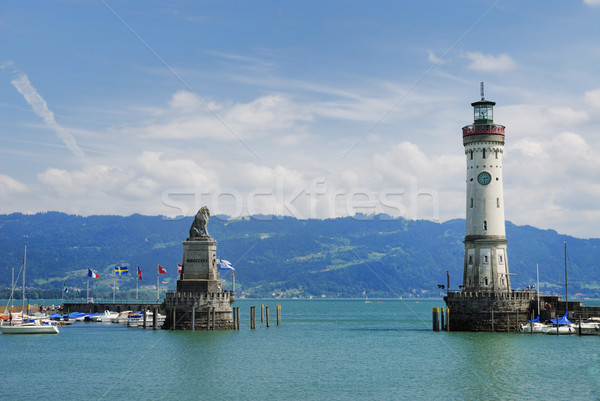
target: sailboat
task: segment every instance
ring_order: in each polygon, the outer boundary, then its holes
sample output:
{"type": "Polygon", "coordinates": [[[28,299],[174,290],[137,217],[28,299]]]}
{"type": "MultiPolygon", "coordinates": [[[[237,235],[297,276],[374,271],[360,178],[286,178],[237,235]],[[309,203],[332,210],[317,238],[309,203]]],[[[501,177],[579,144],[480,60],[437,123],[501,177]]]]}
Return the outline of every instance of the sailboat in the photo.
{"type": "Polygon", "coordinates": [[[56,324],[44,324],[38,319],[34,319],[31,321],[25,321],[25,283],[26,261],[27,243],[25,245],[23,268],[23,302],[21,314],[22,318],[20,322],[12,320],[13,313],[10,316],[8,324],[4,321],[1,322],[0,327],[0,332],[3,334],[59,334],[59,330],[56,324]]]}

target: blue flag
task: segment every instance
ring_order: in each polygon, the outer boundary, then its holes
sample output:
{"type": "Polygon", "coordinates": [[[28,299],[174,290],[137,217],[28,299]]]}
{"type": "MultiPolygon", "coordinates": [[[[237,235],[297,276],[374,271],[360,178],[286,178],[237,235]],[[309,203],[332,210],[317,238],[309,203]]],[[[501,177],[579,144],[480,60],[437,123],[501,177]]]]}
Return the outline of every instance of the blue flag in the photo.
{"type": "Polygon", "coordinates": [[[68,287],[67,289],[66,285],[64,285],[64,294],[67,294],[68,292],[68,287]]]}
{"type": "Polygon", "coordinates": [[[115,275],[120,275],[127,274],[128,272],[128,267],[124,266],[115,266],[115,275]]]}

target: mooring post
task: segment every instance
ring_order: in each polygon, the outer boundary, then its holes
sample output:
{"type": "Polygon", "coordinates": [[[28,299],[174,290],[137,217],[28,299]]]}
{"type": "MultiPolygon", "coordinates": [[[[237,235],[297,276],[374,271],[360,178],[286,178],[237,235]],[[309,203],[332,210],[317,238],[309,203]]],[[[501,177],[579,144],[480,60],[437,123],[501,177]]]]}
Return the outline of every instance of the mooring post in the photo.
{"type": "Polygon", "coordinates": [[[261,317],[261,323],[264,323],[264,319],[263,310],[264,306],[265,305],[261,304],[261,309],[260,313],[261,317]]]}
{"type": "Polygon", "coordinates": [[[236,309],[234,306],[232,309],[233,328],[235,330],[236,328],[236,309]]]}
{"type": "Polygon", "coordinates": [[[439,331],[439,308],[433,308],[432,311],[432,320],[433,328],[432,326],[433,331],[439,331]]]}
{"type": "Polygon", "coordinates": [[[491,313],[491,319],[492,327],[491,325],[492,331],[493,332],[495,332],[494,321],[494,311],[492,308],[491,313]]]}
{"type": "Polygon", "coordinates": [[[250,310],[251,314],[251,322],[250,320],[251,329],[255,330],[255,317],[256,319],[255,312],[255,306],[251,306],[250,310]]]}
{"type": "Polygon", "coordinates": [[[175,330],[176,328],[176,309],[174,306],[172,309],[172,328],[170,329],[175,330]]]}
{"type": "Polygon", "coordinates": [[[266,320],[266,327],[268,328],[270,327],[269,314],[269,307],[267,307],[269,306],[265,307],[266,320]]]}
{"type": "Polygon", "coordinates": [[[152,324],[153,330],[157,330],[157,316],[158,312],[157,307],[153,307],[153,320],[152,324]]]}
{"type": "Polygon", "coordinates": [[[143,323],[142,328],[144,329],[146,328],[147,316],[148,311],[146,310],[144,310],[143,313],[143,323]]]}
{"type": "Polygon", "coordinates": [[[277,305],[276,309],[277,315],[277,326],[280,326],[281,322],[281,305],[277,305]]]}
{"type": "Polygon", "coordinates": [[[192,314],[191,323],[192,321],[191,327],[192,325],[191,330],[194,331],[195,331],[195,305],[193,305],[192,308],[192,314]]]}
{"type": "Polygon", "coordinates": [[[578,334],[580,337],[582,333],[581,328],[581,314],[579,317],[578,333],[578,334]]]}
{"type": "Polygon", "coordinates": [[[440,315],[441,321],[441,331],[445,331],[445,308],[443,307],[442,306],[440,315]]]}
{"type": "Polygon", "coordinates": [[[212,330],[215,330],[216,326],[216,307],[212,307],[212,330]]]}
{"type": "Polygon", "coordinates": [[[519,312],[517,309],[516,314],[516,318],[515,331],[518,332],[519,332],[519,312]]]}
{"type": "Polygon", "coordinates": [[[507,322],[506,331],[507,333],[510,332],[510,312],[507,312],[507,322]]]}
{"type": "Polygon", "coordinates": [[[237,330],[241,329],[240,328],[240,308],[238,307],[236,308],[237,312],[236,310],[237,322],[237,330]]]}
{"type": "Polygon", "coordinates": [[[448,308],[446,308],[446,331],[449,332],[450,330],[450,309],[448,308]]]}
{"type": "Polygon", "coordinates": [[[534,318],[533,315],[534,317],[534,312],[532,309],[531,316],[531,322],[529,323],[530,325],[530,333],[533,334],[533,329],[534,321],[533,323],[534,318]]]}

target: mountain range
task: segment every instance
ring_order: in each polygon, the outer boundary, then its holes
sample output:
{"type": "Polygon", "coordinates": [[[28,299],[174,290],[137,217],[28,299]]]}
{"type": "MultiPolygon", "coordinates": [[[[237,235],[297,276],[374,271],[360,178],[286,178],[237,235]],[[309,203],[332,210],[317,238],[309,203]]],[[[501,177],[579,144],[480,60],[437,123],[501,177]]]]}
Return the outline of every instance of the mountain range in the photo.
{"type": "MultiPolygon", "coordinates": [[[[437,285],[446,284],[446,270],[450,278],[450,290],[457,290],[462,282],[465,221],[460,219],[440,223],[423,220],[414,221],[385,215],[348,217],[322,220],[299,220],[289,217],[259,215],[230,221],[225,216],[211,216],[208,232],[218,243],[218,256],[231,262],[235,268],[236,295],[248,297],[394,297],[440,297],[443,291],[437,285]]],[[[161,216],[80,216],[51,212],[30,215],[18,214],[0,215],[0,288],[4,289],[0,297],[8,297],[13,269],[16,277],[20,277],[25,242],[27,245],[27,266],[26,283],[30,297],[60,297],[64,288],[85,292],[88,268],[99,274],[101,279],[89,279],[95,293],[106,296],[112,294],[115,265],[129,267],[129,275],[115,278],[120,291],[135,291],[137,283],[143,291],[155,291],[158,263],[167,269],[167,274],[160,277],[162,285],[173,291],[177,278],[177,265],[182,259],[182,242],[187,238],[192,216],[172,219],[161,216]],[[138,282],[135,275],[136,265],[142,270],[143,280],[138,282]]],[[[529,226],[517,226],[507,221],[508,259],[512,288],[521,289],[536,283],[536,263],[539,264],[540,288],[544,293],[564,295],[565,273],[564,243],[567,242],[567,262],[569,297],[600,297],[600,239],[581,239],[529,226]]],[[[231,289],[231,274],[223,269],[224,289],[231,289]]]]}

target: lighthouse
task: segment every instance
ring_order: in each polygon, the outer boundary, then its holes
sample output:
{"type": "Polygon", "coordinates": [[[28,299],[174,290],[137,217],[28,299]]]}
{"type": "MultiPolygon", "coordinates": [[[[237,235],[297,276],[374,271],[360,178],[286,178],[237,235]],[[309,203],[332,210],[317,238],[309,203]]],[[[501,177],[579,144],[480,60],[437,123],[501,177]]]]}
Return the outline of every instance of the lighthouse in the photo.
{"type": "Polygon", "coordinates": [[[466,229],[464,243],[465,254],[464,259],[463,292],[510,292],[510,278],[508,266],[504,211],[502,159],[505,137],[505,127],[494,123],[493,114],[494,101],[485,100],[483,82],[481,82],[481,100],[472,103],[474,115],[474,123],[461,128],[466,159],[466,229]]]}

